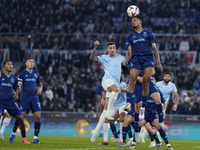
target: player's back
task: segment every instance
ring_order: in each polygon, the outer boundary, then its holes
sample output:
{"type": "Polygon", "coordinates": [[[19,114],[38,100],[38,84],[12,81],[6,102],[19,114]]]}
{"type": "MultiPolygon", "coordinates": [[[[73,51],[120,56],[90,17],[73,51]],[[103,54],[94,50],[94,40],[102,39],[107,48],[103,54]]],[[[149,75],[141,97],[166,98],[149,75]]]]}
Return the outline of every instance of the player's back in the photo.
{"type": "Polygon", "coordinates": [[[6,76],[3,72],[1,75],[0,82],[0,101],[8,102],[14,100],[13,97],[14,94],[13,89],[17,89],[18,87],[18,81],[17,77],[12,74],[10,76],[6,76]]]}
{"type": "Polygon", "coordinates": [[[118,55],[114,57],[112,57],[108,55],[101,55],[103,56],[98,56],[98,63],[99,61],[102,65],[104,69],[105,73],[103,77],[102,81],[104,81],[108,79],[114,80],[113,81],[119,88],[120,84],[121,69],[121,65],[124,64],[125,60],[125,59],[122,55],[118,55]]]}
{"type": "Polygon", "coordinates": [[[132,55],[135,56],[144,56],[149,55],[153,57],[153,54],[151,48],[151,43],[155,43],[155,39],[152,32],[144,29],[143,31],[139,32],[135,31],[135,30],[133,31],[127,36],[126,41],[127,46],[131,46],[132,48],[132,55]]]}
{"type": "Polygon", "coordinates": [[[22,70],[19,74],[19,79],[22,80],[22,96],[36,96],[37,94],[37,84],[41,82],[40,79],[40,77],[39,73],[34,70],[31,71],[33,72],[29,72],[26,69],[22,70]]]}
{"type": "MultiPolygon", "coordinates": [[[[119,93],[116,100],[113,105],[115,107],[126,105],[126,92],[121,91],[121,93],[119,93]]],[[[126,86],[125,82],[121,82],[120,85],[120,87],[126,87],[126,86]]]]}

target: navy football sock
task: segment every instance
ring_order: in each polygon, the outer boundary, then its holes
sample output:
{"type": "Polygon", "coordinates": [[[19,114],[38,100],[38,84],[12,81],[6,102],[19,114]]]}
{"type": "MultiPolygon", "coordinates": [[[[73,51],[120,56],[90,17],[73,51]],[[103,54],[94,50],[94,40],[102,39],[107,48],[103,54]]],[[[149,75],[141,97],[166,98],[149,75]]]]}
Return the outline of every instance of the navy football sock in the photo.
{"type": "Polygon", "coordinates": [[[129,132],[129,127],[122,127],[123,139],[123,143],[126,143],[126,138],[128,130],[129,132]]]}
{"type": "Polygon", "coordinates": [[[16,133],[17,128],[18,130],[19,125],[17,119],[14,123],[13,132],[16,133]]]}
{"type": "Polygon", "coordinates": [[[163,122],[163,112],[162,105],[161,104],[157,104],[156,107],[158,113],[159,119],[159,123],[163,122]]]}
{"type": "Polygon", "coordinates": [[[131,127],[132,126],[128,125],[128,133],[127,131],[129,138],[132,138],[133,137],[131,129],[131,127]]]}
{"type": "Polygon", "coordinates": [[[119,138],[116,130],[116,126],[113,124],[114,125],[110,125],[110,127],[112,132],[115,137],[115,138],[119,138]]]}
{"type": "Polygon", "coordinates": [[[169,144],[165,131],[161,128],[158,130],[160,134],[164,141],[165,141],[166,145],[169,144]]]}
{"type": "Polygon", "coordinates": [[[39,135],[41,123],[39,122],[35,122],[34,129],[35,129],[34,136],[38,136],[39,135]]]}

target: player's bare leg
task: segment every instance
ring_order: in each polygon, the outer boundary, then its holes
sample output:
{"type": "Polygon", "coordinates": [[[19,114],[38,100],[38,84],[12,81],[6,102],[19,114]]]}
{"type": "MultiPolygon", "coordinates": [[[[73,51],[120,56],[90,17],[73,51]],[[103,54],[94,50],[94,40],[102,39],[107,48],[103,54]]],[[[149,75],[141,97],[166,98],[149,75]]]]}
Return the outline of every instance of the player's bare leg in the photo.
{"type": "Polygon", "coordinates": [[[147,68],[142,71],[143,81],[142,85],[143,89],[142,96],[142,106],[140,110],[139,118],[140,120],[144,119],[145,107],[147,99],[149,95],[149,84],[150,78],[152,74],[153,67],[149,67],[147,68]]]}
{"type": "Polygon", "coordinates": [[[22,142],[26,144],[30,144],[30,142],[26,139],[26,135],[25,126],[22,115],[18,115],[20,116],[16,116],[15,118],[18,123],[19,123],[19,127],[21,131],[22,137],[22,142]]]}
{"type": "MultiPolygon", "coordinates": [[[[16,132],[19,126],[19,122],[16,120],[15,119],[13,130],[11,135],[9,139],[9,142],[12,143],[13,143],[15,138],[16,132]]],[[[26,111],[22,111],[22,118],[24,118],[27,112],[26,111]]]]}
{"type": "Polygon", "coordinates": [[[37,111],[35,112],[34,113],[35,121],[34,130],[34,134],[33,141],[32,142],[37,144],[41,144],[40,143],[38,139],[38,136],[40,131],[41,121],[41,111],[37,111]]]}

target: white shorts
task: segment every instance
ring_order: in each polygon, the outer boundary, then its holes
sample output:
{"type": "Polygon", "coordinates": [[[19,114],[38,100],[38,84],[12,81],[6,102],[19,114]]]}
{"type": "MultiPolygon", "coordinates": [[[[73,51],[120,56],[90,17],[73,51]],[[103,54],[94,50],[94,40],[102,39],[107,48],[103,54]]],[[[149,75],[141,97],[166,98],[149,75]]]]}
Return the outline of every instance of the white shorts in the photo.
{"type": "Polygon", "coordinates": [[[102,87],[105,88],[103,89],[107,91],[107,90],[111,85],[116,84],[110,79],[105,80],[103,83],[102,81],[102,87]]]}
{"type": "Polygon", "coordinates": [[[114,116],[118,111],[119,113],[119,114],[123,112],[126,113],[128,112],[124,111],[124,109],[122,109],[126,106],[124,105],[117,107],[113,107],[113,105],[110,111],[111,116],[114,116]]]}

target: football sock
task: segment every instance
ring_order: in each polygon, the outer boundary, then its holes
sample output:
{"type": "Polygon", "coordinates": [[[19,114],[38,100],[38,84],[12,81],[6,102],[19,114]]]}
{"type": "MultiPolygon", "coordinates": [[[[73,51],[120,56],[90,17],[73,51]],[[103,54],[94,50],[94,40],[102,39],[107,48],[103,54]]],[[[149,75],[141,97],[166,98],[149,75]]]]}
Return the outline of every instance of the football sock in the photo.
{"type": "Polygon", "coordinates": [[[165,131],[161,128],[157,131],[159,131],[161,136],[167,145],[168,144],[169,144],[165,131]]]}
{"type": "Polygon", "coordinates": [[[157,104],[156,107],[158,113],[159,119],[159,123],[163,122],[163,113],[162,104],[157,104]]]}
{"type": "Polygon", "coordinates": [[[107,112],[108,111],[104,110],[103,111],[101,115],[97,125],[95,129],[93,130],[96,131],[98,133],[100,129],[105,121],[105,116],[107,112]]]}
{"type": "Polygon", "coordinates": [[[16,129],[17,130],[19,126],[18,121],[15,121],[13,129],[13,133],[16,133],[16,129]]]}
{"type": "MultiPolygon", "coordinates": [[[[115,137],[116,138],[120,138],[118,136],[118,132],[116,131],[116,127],[113,123],[113,125],[110,125],[111,130],[113,134],[115,137]]],[[[119,129],[119,131],[120,131],[120,130],[119,129]]]]}
{"type": "Polygon", "coordinates": [[[104,123],[103,126],[103,137],[104,141],[103,139],[104,142],[108,142],[108,133],[109,127],[109,123],[104,123]]]}
{"type": "Polygon", "coordinates": [[[129,123],[128,128],[128,133],[127,131],[129,138],[132,138],[133,137],[131,129],[131,125],[129,123]]]}
{"type": "Polygon", "coordinates": [[[108,106],[107,109],[107,113],[109,113],[110,112],[111,108],[113,105],[117,97],[118,93],[116,92],[111,92],[109,96],[108,106]]]}
{"type": "Polygon", "coordinates": [[[134,124],[134,128],[135,132],[139,132],[139,114],[135,112],[135,116],[134,114],[135,118],[134,116],[135,119],[134,124]]]}
{"type": "Polygon", "coordinates": [[[127,102],[127,103],[131,103],[131,99],[133,94],[129,92],[126,92],[127,102]]]}
{"type": "MultiPolygon", "coordinates": [[[[161,143],[160,142],[156,133],[156,131],[154,135],[149,134],[151,138],[152,136],[153,138],[153,142],[155,138],[157,144],[161,143]]],[[[152,139],[151,140],[152,142],[152,139]]]]}
{"type": "Polygon", "coordinates": [[[3,121],[3,122],[1,129],[2,134],[3,133],[10,123],[11,119],[12,118],[5,117],[3,121]]]}
{"type": "Polygon", "coordinates": [[[128,127],[124,127],[122,128],[123,134],[123,143],[126,143],[126,138],[128,130],[129,132],[129,127],[127,126],[128,127]]]}
{"type": "Polygon", "coordinates": [[[26,131],[24,130],[25,131],[21,131],[22,138],[26,138],[26,131]]]}
{"type": "Polygon", "coordinates": [[[39,122],[35,122],[34,129],[35,129],[34,134],[34,136],[38,137],[40,130],[41,123],[39,122]]]}

